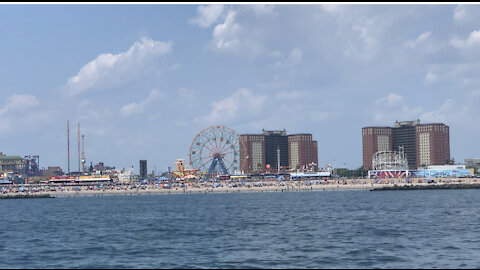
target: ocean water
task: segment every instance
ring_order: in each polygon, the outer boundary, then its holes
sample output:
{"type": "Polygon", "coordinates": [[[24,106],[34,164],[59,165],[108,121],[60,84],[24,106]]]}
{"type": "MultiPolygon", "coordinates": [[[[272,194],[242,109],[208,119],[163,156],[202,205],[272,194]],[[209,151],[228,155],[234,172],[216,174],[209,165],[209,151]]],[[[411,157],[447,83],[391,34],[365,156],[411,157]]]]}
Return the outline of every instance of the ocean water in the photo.
{"type": "Polygon", "coordinates": [[[0,200],[0,268],[376,268],[480,268],[480,190],[432,190],[371,192],[367,191],[337,191],[225,194],[179,194],[148,196],[119,196],[0,200]]]}

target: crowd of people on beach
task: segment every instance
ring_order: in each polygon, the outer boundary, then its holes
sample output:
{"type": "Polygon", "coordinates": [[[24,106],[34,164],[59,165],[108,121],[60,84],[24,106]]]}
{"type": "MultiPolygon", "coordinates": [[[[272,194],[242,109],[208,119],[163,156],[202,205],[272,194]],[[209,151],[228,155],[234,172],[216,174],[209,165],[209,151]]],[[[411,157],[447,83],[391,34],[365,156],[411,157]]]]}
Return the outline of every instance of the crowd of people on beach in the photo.
{"type": "Polygon", "coordinates": [[[322,186],[336,186],[338,187],[347,185],[357,187],[365,186],[363,187],[382,185],[415,184],[471,183],[477,183],[477,178],[461,178],[422,179],[399,178],[375,179],[366,179],[362,178],[354,179],[340,178],[318,179],[313,178],[301,180],[271,180],[253,179],[231,180],[201,180],[189,181],[172,179],[168,180],[144,182],[136,181],[132,181],[128,183],[111,182],[101,183],[72,183],[54,184],[50,183],[44,184],[16,184],[4,185],[0,187],[0,194],[13,194],[18,193],[29,194],[53,192],[57,194],[65,192],[79,194],[86,191],[92,193],[109,191],[111,192],[120,191],[133,193],[143,191],[159,191],[188,192],[202,190],[206,192],[212,192],[216,190],[234,191],[259,189],[263,190],[267,189],[275,191],[302,190],[312,190],[322,186]]]}
{"type": "Polygon", "coordinates": [[[251,182],[243,181],[231,181],[227,180],[219,181],[194,181],[188,182],[181,180],[172,180],[168,181],[159,181],[143,183],[138,181],[134,181],[127,183],[117,183],[119,182],[80,184],[76,183],[54,184],[16,184],[5,185],[0,188],[0,193],[20,193],[55,192],[107,191],[123,190],[125,191],[146,190],[184,190],[182,191],[199,189],[232,188],[232,189],[239,188],[275,187],[283,187],[287,189],[302,186],[308,186],[320,184],[328,184],[327,181],[255,181],[251,182]]]}

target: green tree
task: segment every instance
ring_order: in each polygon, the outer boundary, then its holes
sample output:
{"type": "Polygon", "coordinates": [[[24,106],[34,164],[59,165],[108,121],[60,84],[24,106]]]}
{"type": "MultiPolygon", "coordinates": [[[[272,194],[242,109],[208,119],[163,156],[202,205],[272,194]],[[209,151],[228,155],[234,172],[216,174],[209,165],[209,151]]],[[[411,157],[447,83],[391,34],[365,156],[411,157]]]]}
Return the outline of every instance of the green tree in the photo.
{"type": "Polygon", "coordinates": [[[454,165],[455,163],[455,162],[454,158],[449,158],[448,160],[447,158],[446,164],[450,165],[454,165]]]}

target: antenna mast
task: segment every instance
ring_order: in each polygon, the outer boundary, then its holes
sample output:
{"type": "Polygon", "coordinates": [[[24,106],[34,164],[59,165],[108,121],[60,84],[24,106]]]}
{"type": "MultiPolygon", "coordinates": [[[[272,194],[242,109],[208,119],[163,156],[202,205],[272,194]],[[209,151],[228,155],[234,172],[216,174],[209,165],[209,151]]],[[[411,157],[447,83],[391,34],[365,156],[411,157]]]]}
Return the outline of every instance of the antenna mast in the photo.
{"type": "Polygon", "coordinates": [[[85,135],[82,135],[82,160],[81,158],[82,166],[82,171],[84,174],[86,170],[85,163],[86,162],[84,148],[84,143],[85,135]]]}
{"type": "Polygon", "coordinates": [[[281,147],[277,146],[277,172],[280,172],[280,148],[281,147]]]}
{"type": "Polygon", "coordinates": [[[69,140],[69,120],[67,120],[67,152],[68,168],[68,175],[70,175],[70,158],[69,145],[70,147],[69,140]]]}
{"type": "Polygon", "coordinates": [[[80,157],[80,123],[78,123],[78,131],[77,129],[78,133],[77,135],[78,139],[77,137],[78,141],[78,171],[80,174],[80,166],[81,162],[80,157]]]}

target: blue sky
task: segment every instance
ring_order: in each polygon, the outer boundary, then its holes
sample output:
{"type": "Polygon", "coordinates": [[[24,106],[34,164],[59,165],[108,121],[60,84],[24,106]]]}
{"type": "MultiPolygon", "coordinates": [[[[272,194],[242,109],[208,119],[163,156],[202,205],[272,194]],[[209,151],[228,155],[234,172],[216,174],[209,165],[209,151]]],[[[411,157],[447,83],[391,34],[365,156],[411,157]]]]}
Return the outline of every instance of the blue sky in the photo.
{"type": "Polygon", "coordinates": [[[330,163],[337,167],[359,168],[362,164],[361,128],[365,126],[392,126],[395,121],[420,119],[422,123],[442,122],[450,126],[451,155],[457,162],[479,156],[480,70],[480,11],[479,5],[366,5],[290,5],[193,5],[189,4],[171,5],[154,4],[134,5],[11,5],[0,5],[0,151],[8,155],[39,154],[41,167],[58,166],[67,169],[66,122],[70,120],[71,170],[77,170],[77,123],[85,137],[86,164],[101,162],[119,168],[134,166],[138,172],[139,159],[148,159],[148,170],[166,171],[179,158],[187,159],[190,144],[198,132],[212,125],[224,125],[240,133],[260,133],[262,129],[286,129],[287,133],[311,133],[318,142],[320,167],[330,163]]]}

